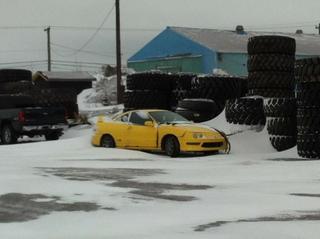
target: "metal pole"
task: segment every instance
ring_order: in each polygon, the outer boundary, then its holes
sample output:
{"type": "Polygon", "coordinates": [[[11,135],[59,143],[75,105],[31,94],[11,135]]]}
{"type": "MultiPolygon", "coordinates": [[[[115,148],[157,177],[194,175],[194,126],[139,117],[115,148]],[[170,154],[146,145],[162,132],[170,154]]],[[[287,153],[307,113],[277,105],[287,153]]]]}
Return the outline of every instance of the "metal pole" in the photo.
{"type": "Polygon", "coordinates": [[[120,0],[116,0],[115,4],[116,10],[116,55],[117,79],[117,102],[120,103],[121,103],[122,99],[121,94],[121,80],[122,76],[121,69],[121,45],[120,26],[120,0]]]}
{"type": "Polygon", "coordinates": [[[48,71],[51,71],[51,46],[50,31],[51,30],[50,26],[47,28],[43,30],[47,32],[47,43],[48,59],[48,71]]]}

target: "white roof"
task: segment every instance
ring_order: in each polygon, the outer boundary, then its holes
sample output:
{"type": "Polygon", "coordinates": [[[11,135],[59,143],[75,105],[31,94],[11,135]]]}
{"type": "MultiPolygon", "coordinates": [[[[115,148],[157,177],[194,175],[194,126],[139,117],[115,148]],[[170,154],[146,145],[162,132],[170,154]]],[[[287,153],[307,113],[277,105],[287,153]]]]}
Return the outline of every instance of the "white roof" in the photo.
{"type": "Polygon", "coordinates": [[[278,35],[291,37],[296,40],[297,47],[296,54],[301,55],[320,55],[320,35],[312,34],[298,34],[266,32],[261,32],[245,31],[244,34],[240,34],[235,31],[222,30],[208,29],[192,28],[180,27],[168,27],[172,30],[183,35],[192,40],[198,43],[218,52],[243,53],[247,53],[247,43],[249,38],[254,36],[265,35],[278,35]]]}

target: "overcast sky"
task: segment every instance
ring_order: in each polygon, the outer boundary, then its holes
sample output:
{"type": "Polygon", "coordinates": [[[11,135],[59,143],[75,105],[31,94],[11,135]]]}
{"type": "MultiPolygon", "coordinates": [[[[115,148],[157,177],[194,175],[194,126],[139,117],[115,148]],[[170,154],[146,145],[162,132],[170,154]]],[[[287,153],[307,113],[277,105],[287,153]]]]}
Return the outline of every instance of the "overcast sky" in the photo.
{"type": "MultiPolygon", "coordinates": [[[[0,63],[34,61],[41,61],[32,63],[32,69],[45,68],[46,52],[46,35],[42,28],[46,26],[52,26],[52,56],[57,70],[72,69],[70,61],[74,62],[115,63],[115,38],[114,29],[115,21],[114,0],[0,0],[0,63]],[[103,27],[88,45],[80,51],[75,51],[82,47],[95,32],[95,28],[99,27],[109,12],[110,14],[103,27]]],[[[234,29],[236,25],[243,25],[248,30],[287,32],[293,32],[297,29],[302,29],[308,33],[318,33],[314,26],[320,23],[320,0],[314,0],[190,0],[120,0],[121,6],[122,42],[123,62],[167,26],[199,27],[217,29],[234,29]]],[[[13,66],[30,66],[29,62],[9,65],[0,65],[0,67],[13,66]]]]}

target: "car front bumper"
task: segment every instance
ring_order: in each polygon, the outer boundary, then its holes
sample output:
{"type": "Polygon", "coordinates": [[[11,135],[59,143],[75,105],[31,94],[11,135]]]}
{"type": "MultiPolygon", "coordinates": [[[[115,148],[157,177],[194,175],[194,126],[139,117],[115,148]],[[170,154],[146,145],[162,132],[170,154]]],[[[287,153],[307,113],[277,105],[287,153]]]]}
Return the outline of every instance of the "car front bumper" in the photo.
{"type": "Polygon", "coordinates": [[[102,135],[97,133],[96,131],[91,138],[91,144],[95,146],[100,146],[100,143],[102,135]]]}
{"type": "Polygon", "coordinates": [[[225,139],[211,139],[213,140],[207,139],[203,139],[193,140],[187,139],[185,140],[180,140],[180,150],[184,152],[198,152],[217,151],[222,151],[227,150],[227,143],[225,139]]]}

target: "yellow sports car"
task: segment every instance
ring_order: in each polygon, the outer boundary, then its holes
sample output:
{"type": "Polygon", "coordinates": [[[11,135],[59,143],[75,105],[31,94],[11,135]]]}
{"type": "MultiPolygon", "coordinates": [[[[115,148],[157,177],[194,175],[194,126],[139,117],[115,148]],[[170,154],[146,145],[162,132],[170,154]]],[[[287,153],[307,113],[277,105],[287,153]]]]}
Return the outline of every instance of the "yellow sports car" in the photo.
{"type": "Polygon", "coordinates": [[[120,148],[144,150],[157,151],[164,151],[169,156],[174,157],[178,156],[181,152],[216,152],[220,150],[228,151],[230,146],[227,138],[224,133],[216,130],[207,126],[196,124],[187,120],[178,114],[170,111],[162,110],[134,110],[114,116],[110,121],[101,116],[99,117],[94,130],[94,134],[92,138],[92,144],[95,146],[107,147],[111,148],[116,147],[120,148]]]}

